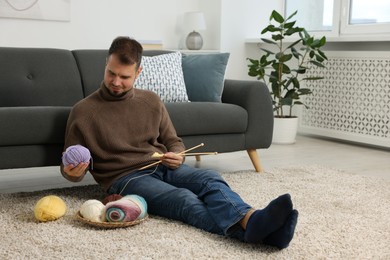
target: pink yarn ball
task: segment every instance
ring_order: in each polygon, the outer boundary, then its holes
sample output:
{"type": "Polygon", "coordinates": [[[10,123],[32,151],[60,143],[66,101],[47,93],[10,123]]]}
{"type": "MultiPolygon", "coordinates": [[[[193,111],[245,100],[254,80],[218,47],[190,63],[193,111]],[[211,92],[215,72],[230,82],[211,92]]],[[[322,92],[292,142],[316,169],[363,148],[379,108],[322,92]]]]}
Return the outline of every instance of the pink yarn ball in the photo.
{"type": "Polygon", "coordinates": [[[63,165],[66,166],[70,164],[72,164],[75,166],[82,162],[89,162],[91,158],[91,155],[89,150],[85,147],[81,145],[74,145],[69,147],[68,147],[64,153],[63,152],[62,159],[63,165]]]}

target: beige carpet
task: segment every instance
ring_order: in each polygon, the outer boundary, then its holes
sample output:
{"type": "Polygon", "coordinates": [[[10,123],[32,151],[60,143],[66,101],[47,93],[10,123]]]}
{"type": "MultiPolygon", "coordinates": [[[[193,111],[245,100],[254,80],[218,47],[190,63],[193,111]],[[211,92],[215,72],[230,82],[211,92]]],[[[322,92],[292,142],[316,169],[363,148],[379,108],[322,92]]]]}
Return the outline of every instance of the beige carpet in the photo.
{"type": "Polygon", "coordinates": [[[224,173],[223,175],[235,190],[248,202],[258,208],[264,207],[270,200],[281,194],[289,192],[292,196],[295,206],[300,212],[299,221],[294,238],[289,248],[280,251],[264,246],[253,246],[198,230],[180,223],[152,216],[142,224],[122,229],[110,230],[98,229],[87,226],[74,219],[74,214],[85,200],[104,196],[96,185],[90,186],[69,188],[30,193],[6,194],[0,195],[1,214],[0,219],[0,234],[1,240],[0,259],[265,259],[390,259],[390,182],[351,174],[319,166],[297,167],[282,169],[273,169],[265,174],[246,172],[224,173]],[[68,213],[59,220],[47,223],[39,223],[34,220],[32,210],[37,200],[47,194],[54,194],[63,198],[68,206],[68,213]]]}

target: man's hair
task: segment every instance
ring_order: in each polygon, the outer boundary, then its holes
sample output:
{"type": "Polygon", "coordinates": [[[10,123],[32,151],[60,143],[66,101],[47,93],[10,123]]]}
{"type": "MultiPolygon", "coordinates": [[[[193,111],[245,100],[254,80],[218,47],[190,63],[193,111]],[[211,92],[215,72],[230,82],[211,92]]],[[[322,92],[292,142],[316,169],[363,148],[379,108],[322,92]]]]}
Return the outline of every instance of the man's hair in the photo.
{"type": "Polygon", "coordinates": [[[121,63],[131,65],[136,64],[136,68],[138,69],[141,63],[143,48],[141,44],[137,41],[129,37],[124,36],[120,36],[116,38],[115,38],[112,43],[109,49],[108,54],[109,56],[113,54],[117,55],[121,63]]]}

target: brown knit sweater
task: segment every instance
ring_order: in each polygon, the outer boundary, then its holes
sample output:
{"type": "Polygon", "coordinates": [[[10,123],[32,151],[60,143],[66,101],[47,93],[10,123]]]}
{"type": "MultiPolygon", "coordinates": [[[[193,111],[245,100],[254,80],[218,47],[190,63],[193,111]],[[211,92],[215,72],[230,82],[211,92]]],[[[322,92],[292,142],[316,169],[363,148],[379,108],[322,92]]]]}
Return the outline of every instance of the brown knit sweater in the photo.
{"type": "MultiPolygon", "coordinates": [[[[93,161],[93,167],[90,171],[97,182],[106,190],[110,187],[114,180],[143,166],[154,161],[150,156],[155,152],[164,153],[169,151],[177,153],[185,150],[182,140],[177,135],[168,113],[163,103],[154,92],[134,88],[121,97],[112,97],[103,83],[100,88],[95,92],[75,105],[70,114],[67,125],[64,150],[71,145],[80,144],[90,149],[93,161]]],[[[80,178],[73,178],[67,175],[62,171],[63,176],[71,181],[80,181],[84,176],[80,178]]]]}

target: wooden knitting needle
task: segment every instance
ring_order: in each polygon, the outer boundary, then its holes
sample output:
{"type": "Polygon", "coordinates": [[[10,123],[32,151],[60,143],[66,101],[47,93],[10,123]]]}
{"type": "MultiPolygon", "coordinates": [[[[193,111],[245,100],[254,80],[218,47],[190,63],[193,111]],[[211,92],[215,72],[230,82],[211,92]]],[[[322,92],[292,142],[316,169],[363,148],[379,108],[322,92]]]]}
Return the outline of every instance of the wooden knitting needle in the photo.
{"type": "MultiPolygon", "coordinates": [[[[192,156],[209,155],[215,155],[219,153],[216,152],[200,152],[196,153],[184,153],[179,155],[186,156],[192,156]]],[[[155,153],[150,157],[154,158],[159,159],[157,158],[162,158],[164,155],[165,154],[155,153]]]]}
{"type": "Polygon", "coordinates": [[[188,149],[180,153],[177,154],[180,155],[185,154],[185,153],[200,147],[205,145],[203,144],[205,143],[202,143],[198,145],[188,149]]]}
{"type": "Polygon", "coordinates": [[[200,152],[196,153],[185,153],[181,155],[188,156],[192,156],[207,155],[215,155],[219,153],[216,152],[200,152]]]}
{"type": "MultiPolygon", "coordinates": [[[[198,145],[188,149],[182,152],[178,153],[178,155],[182,155],[189,151],[193,150],[202,146],[204,146],[204,143],[202,143],[198,145]]],[[[162,160],[160,160],[155,162],[154,162],[145,166],[142,167],[138,170],[142,170],[158,164],[162,162],[162,160]]]]}

